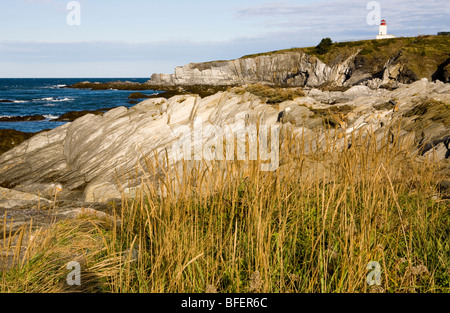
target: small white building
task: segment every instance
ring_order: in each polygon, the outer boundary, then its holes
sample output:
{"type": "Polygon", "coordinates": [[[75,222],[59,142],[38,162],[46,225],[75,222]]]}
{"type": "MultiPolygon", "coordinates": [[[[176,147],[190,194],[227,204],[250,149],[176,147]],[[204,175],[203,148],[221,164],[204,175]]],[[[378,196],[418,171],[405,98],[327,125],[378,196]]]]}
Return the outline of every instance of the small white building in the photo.
{"type": "Polygon", "coordinates": [[[379,35],[376,36],[376,39],[387,39],[394,38],[397,36],[391,35],[390,36],[387,32],[387,27],[386,20],[383,19],[379,28],[379,35]]]}

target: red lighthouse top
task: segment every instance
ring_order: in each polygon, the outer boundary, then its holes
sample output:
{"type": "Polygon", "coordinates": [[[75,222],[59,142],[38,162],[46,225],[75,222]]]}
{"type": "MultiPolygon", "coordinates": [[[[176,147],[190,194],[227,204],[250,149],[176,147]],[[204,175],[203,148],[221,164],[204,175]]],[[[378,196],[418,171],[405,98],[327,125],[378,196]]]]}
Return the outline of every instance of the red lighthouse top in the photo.
{"type": "Polygon", "coordinates": [[[386,20],[383,19],[381,22],[381,25],[386,25],[386,20]]]}

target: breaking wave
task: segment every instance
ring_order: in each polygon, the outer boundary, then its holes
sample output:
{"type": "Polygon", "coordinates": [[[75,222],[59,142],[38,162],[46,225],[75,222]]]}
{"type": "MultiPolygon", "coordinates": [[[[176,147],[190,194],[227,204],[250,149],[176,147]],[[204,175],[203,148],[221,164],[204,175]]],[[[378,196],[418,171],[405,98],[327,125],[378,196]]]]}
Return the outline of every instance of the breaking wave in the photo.
{"type": "Polygon", "coordinates": [[[45,118],[51,120],[59,118],[59,116],[55,115],[47,114],[49,115],[43,115],[45,118]]]}
{"type": "Polygon", "coordinates": [[[76,99],[70,98],[59,98],[49,97],[45,97],[47,98],[35,99],[32,101],[40,101],[57,102],[73,101],[76,99]]]}

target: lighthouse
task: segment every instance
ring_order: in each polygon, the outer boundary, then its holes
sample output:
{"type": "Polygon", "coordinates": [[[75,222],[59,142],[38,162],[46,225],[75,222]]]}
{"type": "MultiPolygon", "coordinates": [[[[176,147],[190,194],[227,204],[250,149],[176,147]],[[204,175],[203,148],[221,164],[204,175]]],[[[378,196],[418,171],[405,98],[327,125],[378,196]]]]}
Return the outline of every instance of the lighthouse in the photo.
{"type": "Polygon", "coordinates": [[[379,27],[379,35],[376,36],[376,39],[386,39],[395,38],[395,36],[393,35],[389,35],[387,32],[387,25],[386,20],[383,19],[381,22],[381,25],[379,27]]]}

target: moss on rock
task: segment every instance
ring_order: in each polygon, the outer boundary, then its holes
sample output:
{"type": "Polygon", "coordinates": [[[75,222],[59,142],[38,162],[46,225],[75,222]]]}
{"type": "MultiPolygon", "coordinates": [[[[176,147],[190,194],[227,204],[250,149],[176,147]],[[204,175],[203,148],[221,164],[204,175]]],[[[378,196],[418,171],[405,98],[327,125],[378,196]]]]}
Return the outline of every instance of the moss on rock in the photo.
{"type": "Polygon", "coordinates": [[[8,151],[21,143],[26,140],[34,136],[36,134],[32,133],[28,133],[22,132],[16,130],[8,129],[3,129],[1,130],[0,131],[0,154],[2,154],[7,151],[8,151]]]}

